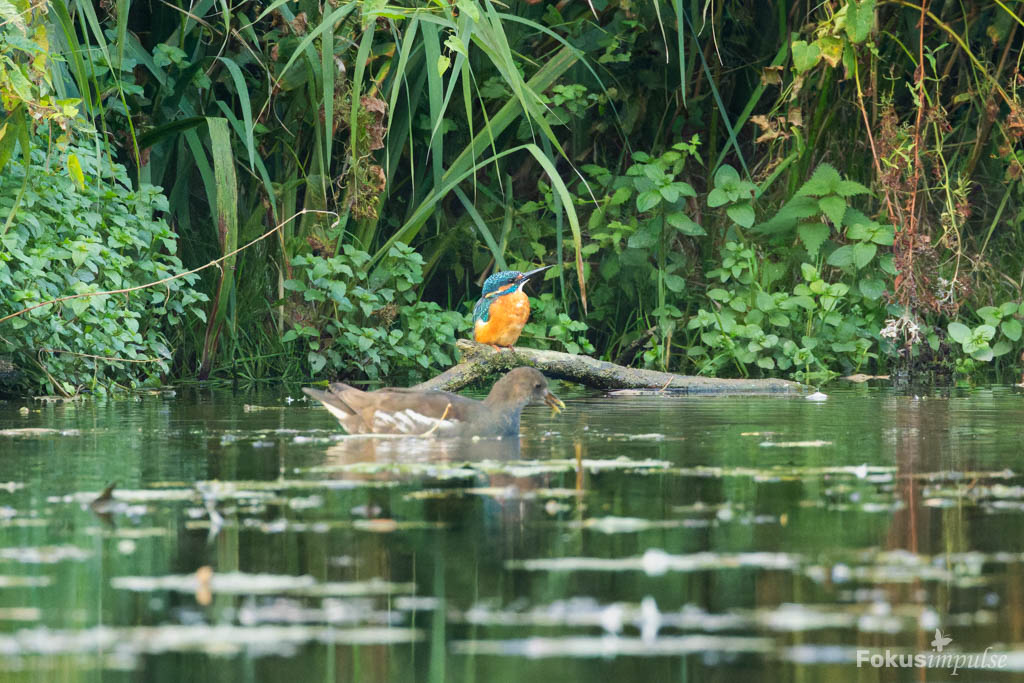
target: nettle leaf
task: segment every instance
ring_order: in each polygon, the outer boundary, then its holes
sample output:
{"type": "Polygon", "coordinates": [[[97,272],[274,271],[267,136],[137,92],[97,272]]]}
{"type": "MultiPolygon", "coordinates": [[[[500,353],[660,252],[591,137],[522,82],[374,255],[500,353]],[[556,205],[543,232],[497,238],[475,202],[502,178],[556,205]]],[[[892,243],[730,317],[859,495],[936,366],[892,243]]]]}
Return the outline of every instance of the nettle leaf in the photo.
{"type": "Polygon", "coordinates": [[[679,211],[670,213],[665,216],[667,222],[674,228],[685,235],[692,236],[702,236],[707,234],[705,230],[697,223],[690,218],[685,212],[679,211]]]}
{"type": "Polygon", "coordinates": [[[865,267],[874,257],[877,251],[877,245],[870,243],[859,243],[853,246],[853,256],[855,266],[859,269],[865,267]]]}
{"type": "Polygon", "coordinates": [[[855,181],[849,180],[841,180],[836,186],[835,193],[843,197],[848,197],[863,194],[870,194],[869,188],[855,181]]]}
{"type": "Polygon", "coordinates": [[[728,207],[726,211],[730,218],[735,222],[743,227],[749,227],[753,225],[755,218],[754,210],[749,200],[736,203],[728,207]]]}
{"type": "Polygon", "coordinates": [[[757,231],[764,233],[778,233],[794,229],[799,221],[821,214],[817,200],[809,196],[795,196],[785,203],[775,216],[757,227],[757,231]]]}
{"type": "Polygon", "coordinates": [[[832,221],[833,225],[839,227],[842,223],[842,219],[847,209],[847,203],[842,197],[833,194],[820,199],[818,203],[823,213],[832,221]]]}
{"type": "Polygon", "coordinates": [[[812,175],[800,188],[797,192],[797,196],[814,196],[821,197],[832,194],[836,194],[841,180],[839,172],[832,166],[826,163],[821,163],[815,170],[812,175]]]}
{"type": "Polygon", "coordinates": [[[804,223],[799,225],[797,229],[798,236],[804,245],[811,259],[815,258],[821,246],[828,237],[831,230],[829,226],[820,222],[813,223],[804,223]]]}

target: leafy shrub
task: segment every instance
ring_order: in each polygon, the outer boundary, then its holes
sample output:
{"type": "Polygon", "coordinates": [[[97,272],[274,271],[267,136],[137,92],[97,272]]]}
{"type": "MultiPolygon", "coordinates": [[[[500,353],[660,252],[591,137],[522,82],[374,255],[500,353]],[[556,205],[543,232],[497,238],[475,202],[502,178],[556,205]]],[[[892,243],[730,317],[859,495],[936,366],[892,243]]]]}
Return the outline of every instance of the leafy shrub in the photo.
{"type": "MultiPolygon", "coordinates": [[[[158,187],[145,185],[133,192],[124,168],[90,151],[68,147],[65,168],[58,170],[42,148],[33,150],[27,180],[24,165],[12,162],[0,177],[0,216],[11,218],[0,226],[0,318],[43,301],[73,294],[124,289],[166,278],[182,271],[181,261],[176,257],[177,239],[164,220],[154,218],[154,211],[166,211],[168,202],[158,187]]],[[[26,388],[39,389],[47,386],[69,395],[86,388],[102,392],[114,385],[134,386],[156,382],[171,369],[172,345],[166,334],[182,325],[188,312],[201,319],[206,316],[198,304],[208,298],[190,287],[198,277],[193,274],[152,288],[130,293],[85,297],[40,307],[0,324],[0,352],[10,355],[25,372],[26,388]]]]}
{"type": "Polygon", "coordinates": [[[326,369],[334,374],[410,383],[423,379],[433,370],[452,365],[457,329],[467,326],[467,316],[442,309],[436,303],[419,301],[416,289],[422,282],[423,257],[405,245],[397,242],[376,267],[369,269],[370,255],[348,244],[336,256],[300,255],[292,259],[294,278],[285,282],[285,287],[301,298],[301,303],[292,302],[290,308],[293,325],[282,337],[283,342],[298,344],[305,354],[309,372],[315,376],[326,369]]]}

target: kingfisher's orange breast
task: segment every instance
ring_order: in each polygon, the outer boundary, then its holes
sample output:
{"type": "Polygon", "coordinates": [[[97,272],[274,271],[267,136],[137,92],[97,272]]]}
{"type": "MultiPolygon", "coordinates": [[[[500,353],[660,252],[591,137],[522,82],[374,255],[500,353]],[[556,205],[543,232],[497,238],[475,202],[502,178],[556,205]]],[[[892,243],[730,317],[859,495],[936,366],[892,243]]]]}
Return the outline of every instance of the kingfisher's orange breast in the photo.
{"type": "Polygon", "coordinates": [[[519,290],[509,294],[499,296],[490,304],[488,321],[477,320],[474,331],[474,338],[481,343],[502,346],[513,346],[518,339],[524,326],[529,319],[530,311],[529,299],[526,294],[519,290]]]}

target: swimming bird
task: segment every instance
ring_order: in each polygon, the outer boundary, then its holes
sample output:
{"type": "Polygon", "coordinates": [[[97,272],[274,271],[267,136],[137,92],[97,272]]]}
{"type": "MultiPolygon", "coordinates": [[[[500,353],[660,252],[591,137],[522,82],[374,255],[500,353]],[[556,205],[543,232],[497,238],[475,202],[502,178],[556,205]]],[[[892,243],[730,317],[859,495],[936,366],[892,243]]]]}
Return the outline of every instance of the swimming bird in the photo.
{"type": "Polygon", "coordinates": [[[545,266],[528,272],[510,271],[503,271],[493,274],[484,282],[482,296],[476,304],[473,312],[474,326],[474,337],[477,342],[490,345],[497,349],[501,347],[512,347],[518,339],[530,315],[529,299],[522,289],[530,279],[544,272],[552,266],[545,266]]]}
{"type": "Polygon", "coordinates": [[[366,392],[342,383],[332,383],[327,392],[303,387],[306,394],[320,402],[341,424],[349,434],[395,434],[424,435],[436,433],[441,436],[518,436],[521,410],[533,401],[543,401],[557,413],[566,405],[548,390],[547,379],[536,369],[521,367],[512,370],[494,384],[486,399],[479,401],[448,392],[434,390],[422,391],[412,389],[388,388],[366,392]]]}

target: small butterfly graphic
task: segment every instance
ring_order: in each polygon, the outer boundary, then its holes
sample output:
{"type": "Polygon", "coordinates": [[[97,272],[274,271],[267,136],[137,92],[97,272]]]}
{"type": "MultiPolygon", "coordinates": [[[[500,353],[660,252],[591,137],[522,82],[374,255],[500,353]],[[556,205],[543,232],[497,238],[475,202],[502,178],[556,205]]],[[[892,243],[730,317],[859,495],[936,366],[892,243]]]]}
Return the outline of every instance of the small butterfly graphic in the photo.
{"type": "Polygon", "coordinates": [[[944,647],[948,645],[952,642],[952,638],[944,636],[939,629],[936,629],[935,634],[935,639],[930,644],[937,652],[941,653],[944,647]]]}

